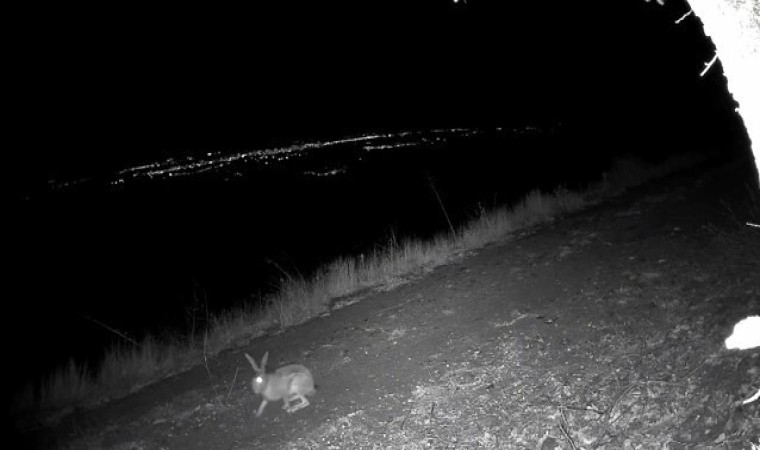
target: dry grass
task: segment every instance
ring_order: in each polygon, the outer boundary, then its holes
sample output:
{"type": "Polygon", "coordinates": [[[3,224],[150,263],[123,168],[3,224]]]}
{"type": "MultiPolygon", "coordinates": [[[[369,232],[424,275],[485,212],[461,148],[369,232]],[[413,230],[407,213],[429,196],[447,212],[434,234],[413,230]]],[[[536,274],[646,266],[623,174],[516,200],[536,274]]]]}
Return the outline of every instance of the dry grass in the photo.
{"type": "Polygon", "coordinates": [[[75,405],[92,406],[108,398],[124,396],[146,385],[183,370],[203,360],[203,356],[215,354],[237,341],[257,336],[274,327],[283,328],[299,324],[328,311],[334,299],[369,289],[390,289],[422,273],[447,262],[469,250],[500,240],[511,233],[538,223],[550,221],[561,214],[578,210],[620,193],[628,187],[635,186],[700,162],[691,157],[679,157],[655,166],[650,166],[630,158],[617,161],[599,183],[582,192],[572,192],[562,187],[548,193],[533,190],[515,205],[487,211],[464,225],[453,236],[449,231],[426,241],[410,239],[399,243],[394,240],[385,247],[366,255],[340,258],[326,265],[309,278],[287,276],[275,294],[263,299],[260,306],[240,307],[210,318],[202,346],[193,337],[158,339],[148,336],[138,346],[116,347],[107,352],[97,371],[72,363],[54,373],[42,383],[36,402],[31,388],[20,395],[18,404],[21,410],[45,411],[48,418],[56,418],[75,405]]]}

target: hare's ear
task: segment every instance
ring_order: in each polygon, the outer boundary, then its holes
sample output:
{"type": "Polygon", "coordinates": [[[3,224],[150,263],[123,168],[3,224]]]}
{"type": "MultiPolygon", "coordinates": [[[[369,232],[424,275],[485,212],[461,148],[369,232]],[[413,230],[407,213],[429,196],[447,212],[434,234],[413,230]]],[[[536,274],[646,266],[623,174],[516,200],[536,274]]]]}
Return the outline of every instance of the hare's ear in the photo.
{"type": "Polygon", "coordinates": [[[261,370],[262,372],[265,371],[267,361],[268,357],[268,351],[267,351],[262,358],[261,365],[261,370]]]}
{"type": "MultiPolygon", "coordinates": [[[[254,370],[254,371],[258,373],[263,371],[263,364],[261,369],[257,366],[255,360],[247,353],[245,353],[245,356],[252,366],[254,370]]],[[[264,362],[266,359],[265,357],[264,362]]]]}

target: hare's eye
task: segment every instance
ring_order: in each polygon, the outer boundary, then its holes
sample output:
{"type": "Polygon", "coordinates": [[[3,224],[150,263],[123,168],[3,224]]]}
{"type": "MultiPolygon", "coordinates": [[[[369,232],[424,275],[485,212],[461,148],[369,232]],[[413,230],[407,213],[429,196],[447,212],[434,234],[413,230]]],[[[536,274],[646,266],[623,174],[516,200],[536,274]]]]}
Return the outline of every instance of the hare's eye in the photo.
{"type": "Polygon", "coordinates": [[[258,375],[255,379],[255,383],[259,384],[263,382],[263,377],[259,376],[258,375]]]}

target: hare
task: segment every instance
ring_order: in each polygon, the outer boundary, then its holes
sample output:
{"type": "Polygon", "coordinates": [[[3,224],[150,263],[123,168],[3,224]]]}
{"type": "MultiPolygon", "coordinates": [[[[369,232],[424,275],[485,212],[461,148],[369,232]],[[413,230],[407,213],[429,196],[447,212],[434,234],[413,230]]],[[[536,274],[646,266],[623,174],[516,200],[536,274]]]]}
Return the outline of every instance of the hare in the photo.
{"type": "MultiPolygon", "coordinates": [[[[733,332],[725,341],[725,345],[727,349],[737,349],[742,350],[760,347],[760,316],[749,316],[735,324],[733,332]]],[[[760,388],[754,395],[741,402],[741,405],[746,405],[760,399],[760,388]]]]}
{"type": "Polygon", "coordinates": [[[760,316],[750,316],[741,320],[735,324],[733,332],[725,341],[726,348],[731,349],[738,349],[742,350],[760,347],[760,316]]]}
{"type": "Polygon", "coordinates": [[[254,393],[261,394],[263,398],[255,417],[260,416],[268,402],[282,399],[284,403],[283,408],[290,413],[304,408],[310,404],[306,396],[316,392],[312,374],[305,366],[298,364],[293,364],[282,367],[269,374],[265,373],[268,351],[262,358],[260,368],[248,353],[244,354],[257,374],[252,381],[252,388],[254,393]],[[291,407],[290,402],[296,399],[301,399],[298,404],[291,407]]]}

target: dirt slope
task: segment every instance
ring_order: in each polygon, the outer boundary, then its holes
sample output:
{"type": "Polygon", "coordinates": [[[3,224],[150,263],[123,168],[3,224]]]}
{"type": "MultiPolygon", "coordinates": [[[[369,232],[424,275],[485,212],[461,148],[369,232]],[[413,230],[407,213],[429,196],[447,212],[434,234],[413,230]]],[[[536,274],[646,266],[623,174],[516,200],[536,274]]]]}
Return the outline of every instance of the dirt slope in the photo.
{"type": "Polygon", "coordinates": [[[735,169],[727,168],[704,175],[683,174],[632,192],[611,202],[530,230],[499,245],[491,245],[390,292],[370,294],[356,303],[277,335],[262,337],[212,359],[207,369],[203,365],[99,410],[79,415],[73,440],[68,427],[36,444],[78,448],[159,449],[340,448],[369,447],[616,448],[628,446],[690,448],[698,444],[724,444],[728,448],[746,448],[760,436],[760,402],[737,409],[732,404],[752,394],[760,384],[760,350],[726,352],[721,345],[736,320],[760,309],[760,231],[742,227],[730,210],[741,211],[741,189],[735,169]],[[260,419],[253,417],[259,402],[249,389],[253,371],[242,354],[247,351],[258,358],[268,349],[271,366],[298,361],[312,369],[319,389],[310,406],[290,415],[271,402],[260,419]]]}

